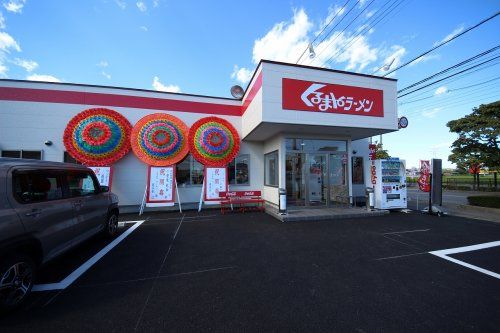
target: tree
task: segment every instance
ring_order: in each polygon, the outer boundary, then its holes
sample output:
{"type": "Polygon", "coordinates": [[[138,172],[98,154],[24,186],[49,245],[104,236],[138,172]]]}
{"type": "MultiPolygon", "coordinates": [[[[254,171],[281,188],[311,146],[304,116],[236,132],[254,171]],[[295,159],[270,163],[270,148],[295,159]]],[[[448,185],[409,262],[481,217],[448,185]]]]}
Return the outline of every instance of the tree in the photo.
{"type": "Polygon", "coordinates": [[[377,143],[379,144],[376,144],[375,158],[378,159],[386,159],[390,158],[390,156],[386,149],[384,151],[382,143],[377,143]]]}
{"type": "Polygon", "coordinates": [[[473,174],[479,188],[479,168],[486,167],[491,170],[495,170],[495,187],[497,186],[496,181],[496,171],[500,166],[500,100],[489,104],[483,104],[478,107],[473,108],[472,113],[459,119],[448,122],[447,125],[451,132],[457,133],[459,137],[452,143],[452,153],[447,159],[456,164],[460,168],[464,168],[470,170],[473,174]]]}

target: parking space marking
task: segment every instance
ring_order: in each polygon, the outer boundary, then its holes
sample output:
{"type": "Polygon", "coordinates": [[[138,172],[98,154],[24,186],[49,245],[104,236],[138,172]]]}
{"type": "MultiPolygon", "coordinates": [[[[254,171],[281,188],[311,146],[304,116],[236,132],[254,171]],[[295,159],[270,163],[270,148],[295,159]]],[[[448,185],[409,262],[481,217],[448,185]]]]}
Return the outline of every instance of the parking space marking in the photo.
{"type": "Polygon", "coordinates": [[[443,259],[444,259],[485,274],[486,274],[495,278],[500,279],[500,274],[490,271],[457,259],[453,258],[447,255],[466,252],[484,249],[493,247],[500,246],[500,241],[491,242],[462,247],[428,252],[443,259]]]}
{"type": "Polygon", "coordinates": [[[420,255],[424,254],[428,254],[428,252],[420,252],[416,253],[402,255],[394,256],[380,258],[374,259],[378,261],[384,260],[395,259],[407,257],[412,256],[420,255]]]}
{"type": "Polygon", "coordinates": [[[97,262],[112,249],[122,241],[140,226],[145,220],[138,221],[118,237],[79,267],[75,270],[69,275],[61,281],[57,283],[34,285],[32,291],[40,291],[61,290],[66,288],[70,285],[75,281],[84,273],[97,262]]]}
{"type": "Polygon", "coordinates": [[[429,229],[420,229],[418,230],[411,230],[401,231],[393,232],[383,233],[383,235],[388,235],[397,234],[408,233],[421,232],[425,232],[431,230],[429,229]]]}

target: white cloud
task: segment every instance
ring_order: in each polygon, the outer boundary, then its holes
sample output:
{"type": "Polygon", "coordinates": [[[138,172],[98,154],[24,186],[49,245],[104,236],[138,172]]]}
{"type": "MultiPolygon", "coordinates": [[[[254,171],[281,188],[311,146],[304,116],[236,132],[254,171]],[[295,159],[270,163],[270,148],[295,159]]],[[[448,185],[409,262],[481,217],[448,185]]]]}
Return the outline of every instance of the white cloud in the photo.
{"type": "Polygon", "coordinates": [[[36,81],[55,82],[61,82],[61,80],[51,75],[37,74],[34,74],[27,76],[26,80],[36,81]]]}
{"type": "Polygon", "coordinates": [[[0,32],[0,50],[2,51],[9,52],[10,49],[13,49],[19,52],[21,51],[21,49],[19,45],[14,39],[14,38],[7,33],[5,32],[0,32]]]}
{"type": "Polygon", "coordinates": [[[141,26],[139,27],[142,31],[147,32],[148,30],[149,29],[145,26],[141,26]]]}
{"type": "Polygon", "coordinates": [[[2,12],[0,12],[0,29],[4,29],[6,28],[5,17],[4,17],[2,12]]]}
{"type": "Polygon", "coordinates": [[[376,11],[377,10],[371,10],[373,11],[368,11],[365,15],[366,18],[371,18],[374,14],[376,11]]]}
{"type": "Polygon", "coordinates": [[[153,0],[153,7],[158,7],[160,3],[160,0],[153,0]]]}
{"type": "Polygon", "coordinates": [[[106,60],[102,60],[97,64],[96,65],[96,66],[104,68],[109,66],[109,64],[106,60]]]}
{"type": "Polygon", "coordinates": [[[6,10],[15,13],[21,13],[24,6],[26,2],[26,0],[8,0],[10,1],[3,2],[3,5],[6,10]]]}
{"type": "Polygon", "coordinates": [[[464,26],[463,24],[453,30],[451,33],[446,36],[441,40],[434,43],[434,46],[438,45],[444,42],[448,41],[454,37],[456,35],[460,33],[464,30],[464,26]]]}
{"type": "Polygon", "coordinates": [[[244,84],[248,83],[252,76],[253,72],[250,70],[244,67],[240,68],[236,65],[234,65],[233,72],[231,75],[231,78],[236,80],[241,83],[244,84]]]}
{"type": "Polygon", "coordinates": [[[118,6],[119,7],[123,10],[126,8],[126,2],[123,0],[115,0],[115,2],[118,6]]]}
{"type": "Polygon", "coordinates": [[[159,77],[155,76],[152,84],[153,88],[158,91],[168,92],[172,92],[177,93],[181,91],[179,86],[173,85],[165,85],[162,83],[160,81],[159,77]]]}
{"type": "Polygon", "coordinates": [[[427,118],[435,118],[436,114],[442,109],[440,108],[435,108],[429,111],[423,111],[421,115],[427,118]]]}
{"type": "Polygon", "coordinates": [[[101,75],[105,77],[109,80],[111,79],[111,74],[108,73],[104,71],[103,72],[102,70],[101,75]]]}
{"type": "Polygon", "coordinates": [[[147,7],[145,3],[143,1],[140,1],[136,2],[136,5],[138,9],[142,12],[146,12],[147,11],[147,7]]]}
{"type": "Polygon", "coordinates": [[[12,61],[14,64],[19,66],[23,68],[28,72],[31,72],[37,68],[38,68],[38,63],[32,60],[28,60],[16,58],[12,61]]]}
{"type": "Polygon", "coordinates": [[[313,25],[309,20],[304,10],[295,10],[291,23],[283,22],[275,24],[271,30],[263,37],[255,41],[253,49],[253,61],[256,65],[262,59],[268,59],[282,61],[295,62],[309,43],[307,35],[313,25]]]}
{"type": "Polygon", "coordinates": [[[439,87],[435,90],[435,91],[434,95],[436,96],[444,94],[448,92],[448,88],[445,86],[441,86],[439,87]]]}
{"type": "Polygon", "coordinates": [[[8,70],[8,68],[3,64],[3,60],[1,58],[0,61],[0,77],[7,77],[6,73],[8,70]]]}

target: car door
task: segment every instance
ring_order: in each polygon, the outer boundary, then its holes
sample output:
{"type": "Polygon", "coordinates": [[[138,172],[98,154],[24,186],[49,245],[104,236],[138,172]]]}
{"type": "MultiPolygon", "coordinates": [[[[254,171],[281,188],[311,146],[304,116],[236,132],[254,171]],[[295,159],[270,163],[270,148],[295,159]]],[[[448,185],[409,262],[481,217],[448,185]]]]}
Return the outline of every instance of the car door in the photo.
{"type": "Polygon", "coordinates": [[[64,196],[63,181],[64,183],[63,174],[59,171],[40,168],[35,169],[20,169],[12,170],[11,204],[20,218],[27,232],[31,234],[40,241],[44,255],[44,260],[49,260],[73,246],[73,241],[78,232],[75,222],[72,203],[64,196]]]}
{"type": "Polygon", "coordinates": [[[66,174],[66,179],[74,209],[74,213],[77,229],[79,234],[76,240],[78,242],[85,240],[102,229],[106,220],[108,205],[107,198],[100,190],[99,184],[95,176],[91,170],[72,170],[66,174]]]}

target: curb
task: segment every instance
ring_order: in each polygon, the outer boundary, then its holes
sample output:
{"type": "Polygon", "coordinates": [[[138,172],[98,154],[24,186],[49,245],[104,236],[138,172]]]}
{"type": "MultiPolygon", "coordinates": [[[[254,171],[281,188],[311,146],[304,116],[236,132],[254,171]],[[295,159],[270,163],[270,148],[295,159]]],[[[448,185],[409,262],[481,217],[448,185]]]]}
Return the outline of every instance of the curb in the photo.
{"type": "Polygon", "coordinates": [[[469,205],[458,205],[457,208],[469,211],[477,212],[482,213],[480,212],[485,213],[498,214],[499,217],[500,215],[500,209],[496,208],[485,207],[469,205]]]}

